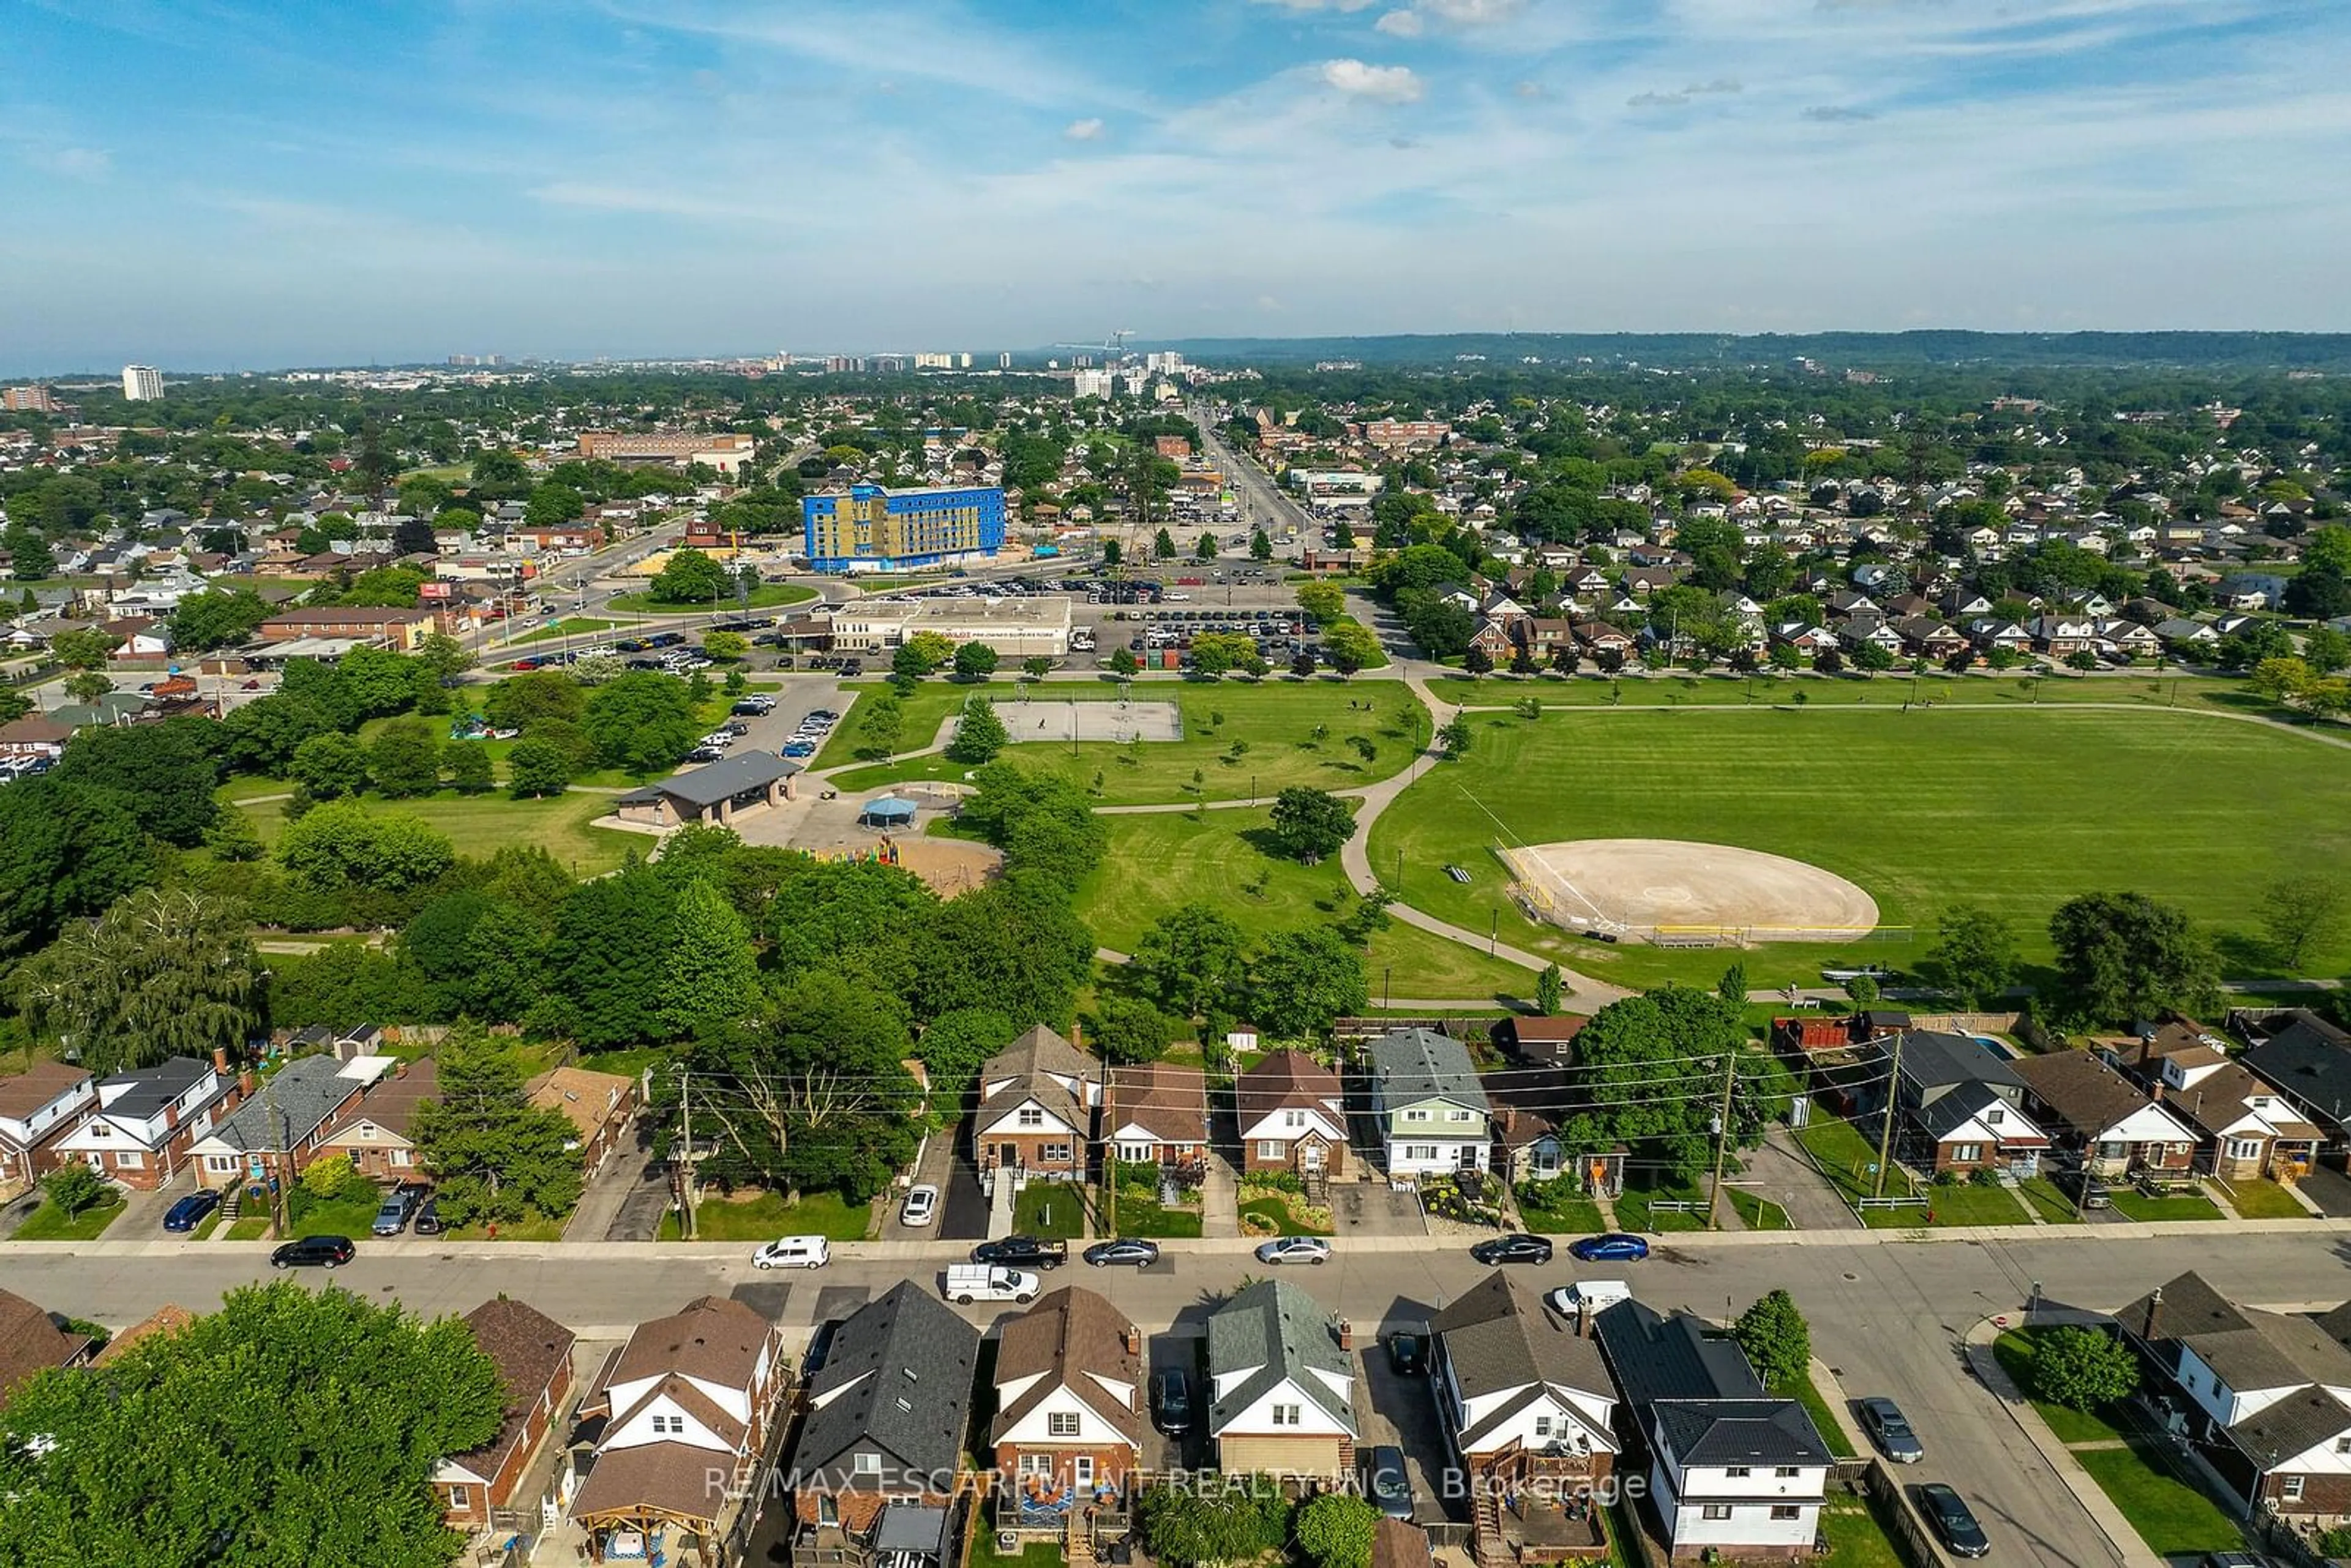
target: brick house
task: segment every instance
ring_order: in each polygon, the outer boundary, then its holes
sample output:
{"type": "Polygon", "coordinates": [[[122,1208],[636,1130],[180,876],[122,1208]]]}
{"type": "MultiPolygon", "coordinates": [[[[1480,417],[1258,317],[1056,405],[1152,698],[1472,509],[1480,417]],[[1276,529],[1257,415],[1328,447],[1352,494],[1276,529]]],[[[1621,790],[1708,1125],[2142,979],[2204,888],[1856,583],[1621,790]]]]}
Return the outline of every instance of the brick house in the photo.
{"type": "Polygon", "coordinates": [[[2339,1517],[2351,1513],[2351,1405],[2341,1391],[2351,1389],[2351,1302],[2315,1317],[2238,1306],[2191,1270],[2121,1309],[2116,1321],[2123,1334],[2156,1369],[2179,1427],[2248,1511],[2265,1505],[2283,1515],[2339,1517]]]}
{"type": "Polygon", "coordinates": [[[177,1056],[153,1065],[111,1075],[97,1084],[98,1108],[54,1146],[60,1160],[80,1160],[115,1182],[136,1190],[156,1190],[173,1181],[190,1164],[193,1146],[239,1103],[242,1092],[238,1080],[229,1073],[225,1051],[207,1062],[177,1056]]]}
{"type": "Polygon", "coordinates": [[[1208,1134],[1206,1078],[1201,1069],[1159,1063],[1115,1067],[1109,1071],[1101,1120],[1101,1136],[1107,1156],[1132,1163],[1152,1163],[1170,1166],[1194,1166],[1204,1161],[1208,1134]]]}
{"type": "Polygon", "coordinates": [[[496,1364],[507,1396],[499,1432],[483,1448],[443,1459],[434,1471],[432,1483],[444,1500],[448,1525],[465,1531],[488,1527],[493,1511],[512,1507],[529,1463],[573,1387],[573,1333],[528,1304],[501,1296],[475,1308],[465,1319],[485,1354],[496,1364]]]}
{"type": "Polygon", "coordinates": [[[48,1368],[73,1366],[88,1361],[98,1343],[91,1336],[60,1327],[58,1319],[31,1301],[0,1288],[0,1407],[4,1407],[18,1385],[48,1368]]]}
{"type": "Polygon", "coordinates": [[[2197,1134],[2196,1168],[2228,1181],[2275,1176],[2289,1180],[2310,1168],[2323,1134],[2283,1093],[2228,1054],[2225,1041],[2193,1020],[2175,1016],[2146,1028],[2136,1040],[2098,1042],[2097,1051],[2165,1105],[2197,1134]]]}
{"type": "Polygon", "coordinates": [[[1001,1328],[994,1376],[997,1414],[989,1436],[1000,1484],[1012,1491],[1019,1527],[1060,1531],[1072,1504],[1091,1504],[1123,1493],[1144,1432],[1142,1334],[1110,1301],[1084,1288],[1066,1287],[1048,1294],[1001,1328]]]}
{"type": "Polygon", "coordinates": [[[425,636],[438,628],[436,612],[427,609],[366,608],[332,606],[290,610],[263,621],[257,630],[259,639],[270,643],[314,638],[377,640],[398,651],[413,651],[425,636]]]}
{"type": "Polygon", "coordinates": [[[561,1066],[534,1077],[526,1086],[530,1103],[536,1108],[559,1111],[574,1124],[581,1165],[585,1173],[593,1175],[618,1145],[635,1113],[639,1098],[639,1080],[624,1075],[595,1071],[574,1066],[561,1066]]]}
{"type": "Polygon", "coordinates": [[[1018,1181],[1034,1177],[1081,1181],[1086,1178],[1095,1113],[1102,1098],[1102,1065],[1050,1029],[1039,1024],[983,1066],[977,1084],[978,1103],[973,1118],[974,1158],[983,1185],[991,1187],[995,1171],[1010,1170],[1018,1181]]]}
{"type": "Polygon", "coordinates": [[[1303,1051],[1286,1050],[1271,1052],[1237,1076],[1234,1092],[1244,1172],[1285,1171],[1303,1176],[1314,1171],[1343,1178],[1347,1168],[1348,1144],[1343,1085],[1337,1074],[1303,1051]]]}
{"type": "Polygon", "coordinates": [[[192,1146],[199,1185],[211,1188],[229,1188],[270,1178],[290,1183],[317,1158],[328,1129],[339,1117],[356,1107],[372,1084],[396,1065],[392,1058],[358,1055],[348,1060],[323,1055],[296,1058],[269,1078],[245,1089],[246,1100],[192,1146]]]}
{"type": "Polygon", "coordinates": [[[2011,1064],[2029,1088],[2025,1110],[2051,1135],[2053,1151],[2097,1176],[2144,1176],[2161,1180],[2185,1180],[2191,1175],[2197,1141],[2193,1131],[2098,1056],[2086,1051],[2056,1051],[2011,1064]]]}
{"type": "Polygon", "coordinates": [[[425,1177],[422,1159],[411,1134],[418,1106],[438,1099],[437,1063],[428,1057],[400,1063],[356,1104],[340,1113],[324,1131],[316,1152],[319,1158],[344,1154],[360,1174],[386,1184],[425,1177]]]}
{"type": "Polygon", "coordinates": [[[0,1077],[0,1186],[30,1184],[57,1166],[55,1142],[78,1124],[95,1106],[97,1098],[92,1075],[82,1067],[42,1059],[32,1062],[24,1072],[0,1077]]]}
{"type": "Polygon", "coordinates": [[[943,1514],[954,1496],[980,1341],[979,1332],[914,1281],[903,1281],[842,1322],[806,1392],[807,1412],[789,1468],[795,1477],[793,1553],[794,1561],[870,1563],[876,1558],[883,1525],[893,1510],[943,1514]]]}

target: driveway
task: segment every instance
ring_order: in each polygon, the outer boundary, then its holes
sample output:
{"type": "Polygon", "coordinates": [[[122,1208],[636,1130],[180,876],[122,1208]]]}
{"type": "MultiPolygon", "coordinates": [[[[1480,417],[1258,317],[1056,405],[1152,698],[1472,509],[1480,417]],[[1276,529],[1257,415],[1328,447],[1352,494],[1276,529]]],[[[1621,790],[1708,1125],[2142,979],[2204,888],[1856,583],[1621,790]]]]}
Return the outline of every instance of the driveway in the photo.
{"type": "Polygon", "coordinates": [[[931,1185],[941,1194],[936,1217],[931,1224],[911,1228],[902,1224],[903,1198],[893,1198],[886,1210],[878,1239],[884,1240],[985,1239],[987,1232],[987,1207],[969,1160],[957,1156],[958,1129],[953,1125],[931,1134],[914,1168],[912,1186],[931,1185]]]}
{"type": "Polygon", "coordinates": [[[2298,1183],[2299,1190],[2329,1218],[2351,1218],[2351,1177],[2330,1167],[2320,1166],[2308,1172],[2298,1183]]]}
{"type": "Polygon", "coordinates": [[[1727,1184],[1777,1203],[1786,1211],[1793,1227],[1800,1229],[1861,1229],[1861,1222],[1832,1184],[1793,1146],[1792,1135],[1782,1126],[1769,1128],[1764,1145],[1740,1155],[1744,1168],[1734,1183],[1727,1184]]]}
{"type": "Polygon", "coordinates": [[[1330,1189],[1336,1242],[1343,1245],[1348,1236],[1426,1236],[1428,1230],[1416,1193],[1408,1190],[1395,1190],[1381,1181],[1335,1182],[1330,1189]]]}
{"type": "Polygon", "coordinates": [[[1376,1343],[1359,1343],[1360,1386],[1364,1394],[1361,1420],[1363,1437],[1357,1448],[1358,1460],[1367,1460],[1370,1447],[1393,1444],[1402,1448],[1415,1502],[1415,1521],[1423,1525],[1468,1519],[1464,1489],[1451,1483],[1453,1469],[1430,1385],[1426,1377],[1403,1377],[1393,1372],[1384,1350],[1376,1343]]]}
{"type": "Polygon", "coordinates": [[[665,1168],[647,1150],[624,1148],[615,1152],[607,1167],[614,1181],[626,1184],[605,1230],[604,1240],[655,1240],[663,1213],[671,1204],[672,1193],[665,1168]]]}

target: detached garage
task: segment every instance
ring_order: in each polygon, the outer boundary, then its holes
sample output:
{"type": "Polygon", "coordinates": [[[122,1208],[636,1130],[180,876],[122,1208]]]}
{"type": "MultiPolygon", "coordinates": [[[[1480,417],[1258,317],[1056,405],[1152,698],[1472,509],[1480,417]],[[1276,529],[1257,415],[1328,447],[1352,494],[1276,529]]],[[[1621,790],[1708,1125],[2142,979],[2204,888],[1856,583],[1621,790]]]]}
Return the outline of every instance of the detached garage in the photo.
{"type": "Polygon", "coordinates": [[[793,797],[792,779],[802,770],[799,765],[768,751],[746,751],[620,796],[614,811],[622,821],[666,828],[691,823],[726,824],[743,811],[773,806],[793,797]]]}

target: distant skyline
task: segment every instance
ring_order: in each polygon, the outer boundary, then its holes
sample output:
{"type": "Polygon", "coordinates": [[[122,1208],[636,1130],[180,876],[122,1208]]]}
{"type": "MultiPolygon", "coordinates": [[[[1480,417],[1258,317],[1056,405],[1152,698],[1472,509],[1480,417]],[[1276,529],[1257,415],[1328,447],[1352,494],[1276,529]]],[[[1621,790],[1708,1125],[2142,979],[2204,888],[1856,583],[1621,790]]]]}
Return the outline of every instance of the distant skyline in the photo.
{"type": "Polygon", "coordinates": [[[2351,229],[2351,7],[2330,0],[820,0],[377,1],[301,7],[211,0],[16,0],[0,109],[0,375],[112,370],[130,361],[184,371],[436,361],[452,352],[585,360],[753,352],[1018,349],[1132,329],[1141,340],[1489,331],[2351,329],[2342,263],[2351,229]]]}

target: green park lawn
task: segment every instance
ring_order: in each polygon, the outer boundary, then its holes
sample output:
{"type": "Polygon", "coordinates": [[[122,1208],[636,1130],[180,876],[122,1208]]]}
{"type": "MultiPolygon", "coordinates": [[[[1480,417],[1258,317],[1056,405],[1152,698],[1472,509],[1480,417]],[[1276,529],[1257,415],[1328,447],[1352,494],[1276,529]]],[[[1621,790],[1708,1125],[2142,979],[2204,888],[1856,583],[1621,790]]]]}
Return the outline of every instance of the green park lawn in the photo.
{"type": "Polygon", "coordinates": [[[75,1241],[95,1239],[123,1213],[124,1204],[120,1197],[110,1193],[105,1200],[69,1217],[46,1200],[14,1231],[15,1239],[24,1240],[75,1241]]]}
{"type": "MultiPolygon", "coordinates": [[[[831,1192],[805,1192],[796,1204],[788,1203],[781,1195],[763,1192],[739,1200],[714,1194],[702,1198],[695,1209],[697,1239],[706,1241],[765,1241],[789,1235],[820,1235],[837,1241],[860,1240],[867,1236],[871,1217],[870,1205],[850,1205],[831,1192]]],[[[670,1241],[679,1239],[674,1208],[664,1215],[658,1239],[670,1241]]]]}
{"type": "MultiPolygon", "coordinates": [[[[2259,972],[2269,965],[2257,918],[2262,892],[2284,873],[2351,869],[2351,820],[2335,807],[2351,779],[2351,756],[2314,736],[2189,711],[2112,712],[2058,703],[1953,705],[1905,714],[1875,697],[1867,706],[1816,701],[1803,708],[1472,715],[1473,751],[1460,762],[1431,768],[1374,824],[1370,851],[1384,876],[1399,864],[1405,902],[1474,930],[1499,916],[1509,941],[1613,981],[1641,987],[1672,979],[1711,984],[1729,960],[1724,953],[1597,944],[1520,915],[1493,845],[1633,836],[1727,843],[1789,856],[1849,878],[1876,899],[1883,925],[1915,928],[1909,943],[1771,944],[1742,954],[1750,984],[1816,983],[1821,967],[1872,960],[1899,967],[1923,957],[1940,911],[1956,903],[1981,904],[2013,920],[2029,962],[2049,958],[2046,921],[2057,904],[2081,892],[2134,890],[2181,904],[2219,938],[2231,974],[2259,972]],[[1448,878],[1447,864],[1469,873],[1467,885],[1448,878]]],[[[2314,975],[2351,967],[2351,935],[2337,935],[2306,967],[2314,975]]]]}
{"type": "MultiPolygon", "coordinates": [[[[1252,936],[1329,922],[1351,906],[1349,886],[1336,857],[1311,867],[1271,857],[1242,835],[1268,825],[1269,812],[1238,809],[1206,811],[1201,821],[1187,813],[1104,817],[1110,845],[1103,862],[1081,886],[1076,908],[1102,946],[1130,954],[1153,922],[1186,903],[1208,902],[1252,936]]],[[[1419,998],[1485,998],[1531,994],[1532,976],[1516,966],[1392,918],[1387,928],[1374,935],[1365,961],[1373,1005],[1386,996],[1419,998]]]]}
{"type": "MultiPolygon", "coordinates": [[[[1533,695],[1548,707],[1676,708],[1687,706],[1790,706],[1803,694],[1802,706],[1872,704],[1897,708],[1913,695],[1908,672],[1876,675],[1760,673],[1750,678],[1722,672],[1623,676],[1613,680],[1586,666],[1576,677],[1439,676],[1428,682],[1431,693],[1448,704],[1502,707],[1533,695]]],[[[2159,673],[2087,676],[2066,671],[2037,676],[2018,671],[1997,674],[1980,670],[1961,678],[1938,671],[1919,677],[1916,695],[1921,702],[2025,706],[2069,703],[2262,712],[2273,710],[2251,695],[2243,680],[2159,673]]]]}
{"type": "MultiPolygon", "coordinates": [[[[811,601],[818,596],[814,590],[797,584],[764,583],[750,591],[747,598],[730,595],[717,602],[716,612],[721,617],[746,608],[757,610],[788,607],[811,601]]],[[[649,591],[618,595],[611,600],[609,608],[615,612],[660,615],[680,615],[712,612],[714,606],[707,603],[677,603],[654,600],[649,591]]]]}
{"type": "MultiPolygon", "coordinates": [[[[500,793],[466,797],[449,792],[402,800],[360,796],[359,801],[371,814],[414,816],[449,836],[459,855],[484,859],[508,844],[536,844],[582,875],[616,870],[632,849],[643,853],[652,843],[646,836],[589,825],[612,810],[611,795],[576,791],[549,800],[513,800],[500,793]]],[[[274,843],[286,823],[275,804],[247,805],[264,843],[274,843]]]]}
{"type": "MultiPolygon", "coordinates": [[[[1414,755],[1414,735],[1426,738],[1427,719],[1400,683],[1276,678],[1260,683],[1238,681],[1137,680],[1127,686],[1132,701],[1177,704],[1185,738],[1167,742],[1015,743],[1003,755],[1028,767],[1059,774],[1092,791],[1105,804],[1129,804],[1259,799],[1268,800],[1286,786],[1305,785],[1333,790],[1361,787],[1402,771],[1414,755]],[[1373,745],[1374,757],[1365,762],[1349,738],[1359,735],[1373,745]]],[[[894,750],[903,753],[930,747],[972,692],[989,696],[1015,737],[1025,732],[1013,681],[966,686],[937,679],[922,684],[905,702],[894,750]]],[[[854,768],[833,781],[850,791],[918,779],[960,779],[968,768],[937,755],[854,768]]],[[[1030,684],[1029,694],[1040,702],[1117,700],[1117,682],[1030,684]]],[[[815,759],[819,768],[848,766],[865,744],[856,707],[815,759]]]]}

